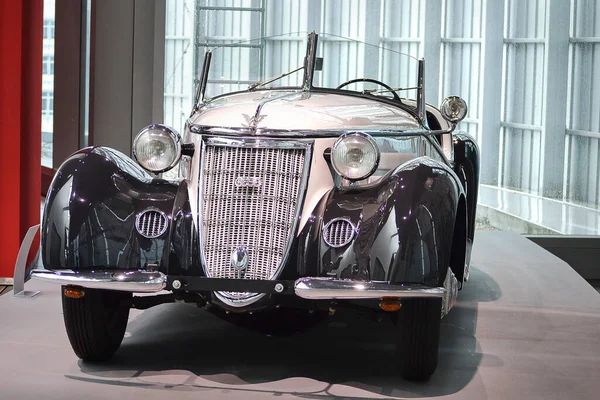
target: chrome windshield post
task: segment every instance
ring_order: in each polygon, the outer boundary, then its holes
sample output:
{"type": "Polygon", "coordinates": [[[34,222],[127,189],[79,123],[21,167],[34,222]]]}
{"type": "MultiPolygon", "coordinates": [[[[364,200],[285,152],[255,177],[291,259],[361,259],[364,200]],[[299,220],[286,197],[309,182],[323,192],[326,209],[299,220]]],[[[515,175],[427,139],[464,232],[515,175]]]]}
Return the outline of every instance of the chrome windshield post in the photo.
{"type": "Polygon", "coordinates": [[[426,106],[425,95],[425,82],[424,84],[425,76],[425,62],[422,57],[418,62],[418,76],[417,99],[417,113],[420,120],[423,125],[428,129],[427,121],[425,117],[425,110],[426,106]]]}
{"type": "Polygon", "coordinates": [[[192,112],[191,116],[197,111],[201,104],[204,100],[204,96],[206,88],[208,81],[208,77],[211,61],[212,53],[209,49],[205,54],[203,66],[200,79],[192,112]]]}
{"type": "Polygon", "coordinates": [[[303,90],[306,91],[312,89],[313,85],[313,79],[315,66],[317,57],[316,56],[318,38],[318,34],[313,31],[309,35],[308,39],[307,50],[304,62],[303,90]]]}

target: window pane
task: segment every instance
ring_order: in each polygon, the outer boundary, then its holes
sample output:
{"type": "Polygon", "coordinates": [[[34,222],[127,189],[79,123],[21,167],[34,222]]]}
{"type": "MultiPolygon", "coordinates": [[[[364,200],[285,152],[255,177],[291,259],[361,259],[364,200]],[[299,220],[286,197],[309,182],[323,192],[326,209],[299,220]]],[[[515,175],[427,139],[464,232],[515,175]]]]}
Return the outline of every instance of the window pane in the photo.
{"type": "Polygon", "coordinates": [[[53,123],[53,97],[54,75],[54,52],[55,0],[44,0],[44,27],[43,31],[44,35],[43,42],[42,91],[42,147],[41,164],[52,169],[53,123]]]}

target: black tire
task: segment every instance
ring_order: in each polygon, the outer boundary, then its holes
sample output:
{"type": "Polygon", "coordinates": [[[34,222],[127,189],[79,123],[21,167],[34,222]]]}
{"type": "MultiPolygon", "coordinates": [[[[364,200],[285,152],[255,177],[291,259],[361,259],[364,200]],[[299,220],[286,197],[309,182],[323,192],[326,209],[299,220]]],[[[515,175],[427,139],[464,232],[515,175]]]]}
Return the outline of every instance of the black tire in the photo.
{"type": "Polygon", "coordinates": [[[129,305],[123,301],[131,298],[131,293],[115,291],[84,288],[84,296],[77,299],[66,297],[64,291],[66,287],[62,286],[62,294],[63,316],[68,337],[75,354],[81,359],[87,361],[105,361],[111,358],[120,346],[124,336],[129,314],[129,305]]]}
{"type": "Polygon", "coordinates": [[[437,368],[438,363],[442,300],[438,298],[415,298],[403,300],[401,308],[398,312],[397,327],[398,331],[397,346],[398,360],[402,375],[405,379],[419,381],[428,380],[437,368]]]}

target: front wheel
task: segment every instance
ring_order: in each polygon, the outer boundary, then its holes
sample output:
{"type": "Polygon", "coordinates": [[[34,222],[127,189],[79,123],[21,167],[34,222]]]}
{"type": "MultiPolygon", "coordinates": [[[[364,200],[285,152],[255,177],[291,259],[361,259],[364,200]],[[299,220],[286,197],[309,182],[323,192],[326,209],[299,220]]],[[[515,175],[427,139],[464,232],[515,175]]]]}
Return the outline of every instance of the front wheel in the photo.
{"type": "Polygon", "coordinates": [[[398,331],[397,342],[397,352],[402,376],[406,379],[421,381],[429,379],[437,367],[438,362],[442,300],[438,298],[414,298],[403,300],[401,308],[398,312],[397,327],[398,331]]]}
{"type": "Polygon", "coordinates": [[[131,298],[132,294],[127,292],[81,288],[83,296],[79,298],[67,297],[64,291],[70,287],[63,286],[61,290],[64,321],[68,337],[75,354],[81,359],[87,361],[104,361],[110,359],[120,346],[125,333],[129,312],[129,306],[125,301],[131,298]]]}

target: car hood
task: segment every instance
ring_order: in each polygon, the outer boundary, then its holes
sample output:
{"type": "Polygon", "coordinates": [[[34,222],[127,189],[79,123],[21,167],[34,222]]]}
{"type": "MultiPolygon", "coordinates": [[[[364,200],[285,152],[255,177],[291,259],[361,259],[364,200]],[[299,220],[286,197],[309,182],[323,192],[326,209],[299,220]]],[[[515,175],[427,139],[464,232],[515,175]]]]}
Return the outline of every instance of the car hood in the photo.
{"type": "Polygon", "coordinates": [[[191,126],[201,127],[252,128],[252,129],[296,131],[303,130],[412,130],[421,128],[420,124],[410,113],[392,105],[379,101],[357,96],[340,94],[307,92],[296,90],[266,90],[261,91],[246,92],[223,96],[215,99],[202,106],[190,119],[191,126]]]}

